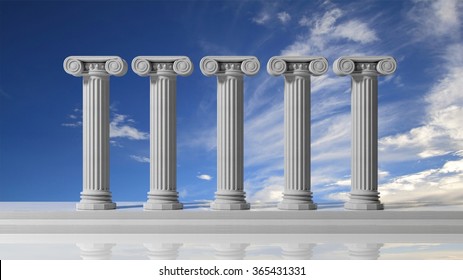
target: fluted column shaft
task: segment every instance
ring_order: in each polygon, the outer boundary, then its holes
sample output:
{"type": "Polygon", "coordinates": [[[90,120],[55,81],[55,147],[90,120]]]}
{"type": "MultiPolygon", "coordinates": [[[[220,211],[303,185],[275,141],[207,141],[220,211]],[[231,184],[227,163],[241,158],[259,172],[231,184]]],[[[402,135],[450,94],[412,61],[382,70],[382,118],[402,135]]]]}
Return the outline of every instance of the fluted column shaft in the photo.
{"type": "Polygon", "coordinates": [[[243,185],[243,119],[243,76],[239,74],[234,75],[218,75],[217,94],[217,184],[216,201],[213,207],[217,208],[222,202],[232,202],[241,203],[246,200],[243,185]]]}
{"type": "Polygon", "coordinates": [[[381,210],[385,207],[380,202],[378,188],[378,76],[391,74],[395,72],[397,66],[394,58],[386,56],[378,57],[342,57],[336,60],[333,65],[334,72],[340,76],[351,75],[352,77],[351,115],[352,119],[352,136],[351,175],[351,191],[349,195],[349,199],[345,204],[345,208],[351,210],[381,210]]]}
{"type": "Polygon", "coordinates": [[[144,208],[150,210],[161,209],[181,209],[183,205],[178,202],[178,193],[176,190],[176,75],[157,75],[150,78],[150,178],[150,190],[148,194],[148,200],[144,208]]]}
{"type": "Polygon", "coordinates": [[[279,209],[288,210],[312,210],[318,207],[313,203],[310,182],[310,86],[311,75],[317,76],[326,73],[328,66],[326,59],[322,57],[307,57],[277,56],[271,58],[267,65],[267,71],[273,76],[284,75],[285,80],[284,93],[284,132],[285,146],[284,170],[285,184],[282,201],[278,206],[279,209]]]}
{"type": "Polygon", "coordinates": [[[260,67],[259,61],[254,57],[243,57],[237,56],[233,57],[220,56],[216,57],[204,57],[200,63],[200,67],[203,74],[207,76],[217,75],[217,190],[214,201],[211,205],[211,208],[217,210],[243,210],[250,209],[250,204],[246,202],[245,197],[243,177],[243,155],[244,151],[243,142],[243,123],[244,119],[243,110],[243,97],[244,93],[243,78],[244,75],[255,75],[258,71],[260,67]]]}
{"type": "Polygon", "coordinates": [[[81,193],[81,200],[77,205],[77,210],[99,210],[116,209],[116,204],[112,202],[112,195],[110,191],[109,176],[109,154],[110,120],[109,113],[110,102],[109,79],[110,75],[121,76],[125,75],[127,69],[127,65],[125,61],[119,57],[115,56],[71,56],[66,58],[63,64],[64,69],[67,73],[77,77],[83,77],[83,190],[81,193]]]}
{"type": "Polygon", "coordinates": [[[378,89],[377,75],[352,75],[352,82],[351,108],[352,128],[352,136],[351,147],[352,151],[351,162],[351,171],[352,189],[350,195],[350,200],[346,206],[348,208],[355,208],[357,204],[361,204],[367,201],[371,204],[375,204],[375,209],[381,209],[384,207],[379,203],[378,180],[377,173],[378,167],[378,89]]]}
{"type": "Polygon", "coordinates": [[[284,109],[285,145],[284,174],[285,180],[285,189],[283,195],[283,201],[280,203],[279,208],[292,210],[311,209],[316,209],[316,205],[312,202],[312,193],[310,190],[310,75],[285,75],[284,109]]]}
{"type": "Polygon", "coordinates": [[[150,190],[148,193],[148,199],[144,206],[144,210],[175,210],[182,209],[183,205],[179,202],[176,184],[176,79],[177,75],[187,76],[191,74],[193,70],[191,62],[188,57],[180,56],[137,56],[132,62],[132,68],[134,72],[141,76],[150,76],[150,190]]]}
{"type": "Polygon", "coordinates": [[[109,75],[103,73],[95,73],[90,76],[85,76],[83,80],[83,191],[81,194],[81,201],[78,205],[78,209],[92,209],[95,207],[94,203],[102,204],[100,206],[114,209],[115,205],[111,199],[111,194],[109,184],[109,121],[109,75]]]}

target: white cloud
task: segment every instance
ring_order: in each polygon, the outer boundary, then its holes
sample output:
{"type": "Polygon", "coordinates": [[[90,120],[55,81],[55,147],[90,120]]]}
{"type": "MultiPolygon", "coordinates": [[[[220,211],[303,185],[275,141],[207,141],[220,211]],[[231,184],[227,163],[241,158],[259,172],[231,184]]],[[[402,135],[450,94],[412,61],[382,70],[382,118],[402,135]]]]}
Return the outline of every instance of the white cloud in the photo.
{"type": "Polygon", "coordinates": [[[385,184],[379,186],[383,203],[395,203],[415,201],[443,205],[449,205],[463,202],[463,158],[458,160],[448,161],[440,168],[426,170],[398,177],[385,184]]]}
{"type": "Polygon", "coordinates": [[[145,163],[150,163],[150,159],[149,157],[141,156],[134,155],[130,155],[130,159],[131,158],[136,161],[138,162],[145,163]]]}
{"type": "Polygon", "coordinates": [[[462,55],[453,56],[452,53],[463,51],[463,45],[458,44],[449,46],[445,57],[449,60],[446,65],[448,65],[447,73],[436,83],[426,95],[424,99],[426,103],[425,108],[425,112],[423,125],[415,127],[404,133],[383,137],[379,142],[379,148],[381,157],[385,160],[394,160],[399,161],[423,158],[429,158],[449,154],[463,149],[463,96],[460,89],[463,88],[463,60],[462,55]]]}
{"type": "MultiPolygon", "coordinates": [[[[396,205],[412,205],[415,203],[418,205],[455,205],[463,203],[463,159],[448,161],[438,168],[425,170],[418,172],[405,175],[394,178],[383,184],[379,184],[379,189],[382,203],[393,207],[396,205]]],[[[348,198],[348,192],[339,192],[330,194],[325,198],[338,201],[346,201],[348,198]]],[[[349,186],[350,180],[338,181],[338,186],[349,186]]]]}
{"type": "Polygon", "coordinates": [[[74,113],[67,115],[68,121],[64,123],[60,124],[63,126],[68,127],[81,127],[82,125],[82,111],[78,108],[73,109],[73,111],[74,113]]]}
{"type": "Polygon", "coordinates": [[[199,177],[199,179],[208,181],[212,180],[213,177],[207,174],[201,174],[197,176],[198,179],[199,177]]]}
{"type": "Polygon", "coordinates": [[[280,21],[284,24],[285,24],[291,20],[291,18],[290,14],[285,11],[278,13],[277,16],[280,21]]]}
{"type": "Polygon", "coordinates": [[[82,121],[75,121],[77,122],[67,123],[63,123],[60,125],[67,127],[78,127],[82,126],[82,121]]]}
{"type": "Polygon", "coordinates": [[[428,0],[426,1],[415,1],[413,8],[408,13],[408,17],[417,24],[415,28],[412,31],[418,39],[423,40],[433,36],[435,38],[444,36],[447,37],[459,37],[461,30],[461,19],[463,8],[463,2],[458,0],[428,0]]]}
{"type": "Polygon", "coordinates": [[[340,9],[336,8],[326,12],[322,17],[316,20],[315,19],[315,24],[313,28],[312,29],[312,35],[314,36],[323,35],[331,32],[334,30],[334,26],[337,20],[342,16],[342,12],[340,9]]]}
{"type": "Polygon", "coordinates": [[[249,181],[245,182],[245,187],[247,194],[247,200],[251,202],[256,203],[277,202],[282,200],[282,195],[284,188],[284,176],[267,176],[262,180],[260,182],[254,181],[253,182],[249,181]]]}
{"type": "Polygon", "coordinates": [[[324,56],[329,58],[332,56],[339,57],[340,54],[353,55],[361,55],[372,50],[363,47],[364,45],[378,40],[375,31],[369,27],[368,23],[357,19],[356,20],[342,21],[346,15],[338,8],[332,8],[320,16],[315,15],[310,18],[304,16],[299,21],[299,25],[308,27],[307,33],[300,35],[297,40],[288,46],[282,51],[282,55],[312,55],[316,53],[323,53],[324,56]],[[347,43],[338,43],[339,39],[347,40],[347,43]]]}
{"type": "Polygon", "coordinates": [[[270,14],[266,12],[263,12],[257,16],[253,18],[252,17],[252,21],[260,25],[264,25],[266,23],[270,20],[270,14]]]}
{"type": "Polygon", "coordinates": [[[261,189],[249,196],[248,201],[252,203],[263,203],[274,202],[278,202],[282,200],[283,190],[284,187],[281,185],[268,185],[264,187],[266,188],[261,189]]]}
{"type": "Polygon", "coordinates": [[[304,26],[309,27],[312,23],[310,19],[308,17],[304,16],[298,21],[300,22],[298,22],[300,26],[304,26]]]}
{"type": "Polygon", "coordinates": [[[336,28],[333,34],[334,36],[346,39],[365,44],[365,43],[369,43],[378,40],[375,32],[369,28],[367,24],[363,22],[356,20],[351,20],[336,27],[336,28]]]}
{"type": "MultiPolygon", "coordinates": [[[[145,140],[149,139],[149,133],[143,132],[134,127],[133,126],[134,120],[125,115],[115,113],[110,123],[110,138],[126,138],[132,140],[145,140]]],[[[67,117],[69,121],[61,124],[62,126],[69,127],[81,127],[83,123],[82,122],[82,110],[75,108],[73,111],[74,113],[68,115],[67,117]]],[[[119,146],[114,140],[110,140],[112,145],[119,146]]]]}
{"type": "Polygon", "coordinates": [[[136,128],[129,124],[134,122],[131,118],[130,120],[127,115],[115,114],[110,124],[110,138],[127,138],[131,140],[145,140],[149,139],[149,133],[144,132],[140,131],[136,128]]]}

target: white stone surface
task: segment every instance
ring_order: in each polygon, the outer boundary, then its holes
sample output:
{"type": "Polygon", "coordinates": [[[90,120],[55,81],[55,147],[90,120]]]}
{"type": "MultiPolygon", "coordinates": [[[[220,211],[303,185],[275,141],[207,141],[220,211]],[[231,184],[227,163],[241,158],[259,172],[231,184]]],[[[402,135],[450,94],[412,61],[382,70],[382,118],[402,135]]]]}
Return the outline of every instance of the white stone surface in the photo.
{"type": "Polygon", "coordinates": [[[263,210],[239,211],[211,211],[203,206],[183,211],[142,211],[142,203],[135,203],[119,204],[120,209],[113,211],[73,211],[72,203],[58,203],[55,207],[54,203],[45,203],[40,206],[34,207],[35,203],[0,203],[0,234],[35,234],[40,233],[71,234],[94,234],[98,233],[115,234],[175,234],[180,232],[184,234],[300,234],[454,234],[463,233],[463,212],[461,207],[457,208],[442,207],[442,211],[432,211],[424,209],[423,211],[400,211],[396,210],[374,211],[344,211],[337,206],[333,209],[321,204],[318,211],[280,211],[273,207],[263,210]],[[453,209],[460,209],[456,211],[448,211],[453,209]]]}
{"type": "Polygon", "coordinates": [[[285,152],[284,163],[285,185],[282,202],[279,205],[279,209],[288,210],[313,210],[317,208],[312,199],[312,194],[310,186],[310,94],[310,80],[311,75],[319,76],[325,73],[328,69],[328,63],[326,59],[322,57],[292,56],[275,56],[268,61],[267,68],[268,73],[275,76],[284,75],[284,126],[285,152]]]}
{"type": "Polygon", "coordinates": [[[373,57],[342,57],[336,60],[333,65],[334,72],[339,76],[352,75],[351,115],[352,113],[352,140],[351,175],[352,187],[349,196],[349,200],[345,205],[345,209],[358,210],[380,210],[384,208],[379,199],[378,184],[378,84],[377,77],[381,75],[388,75],[394,73],[397,66],[394,58],[387,56],[383,56],[373,57]]]}
{"type": "Polygon", "coordinates": [[[201,203],[182,211],[143,211],[143,202],[118,202],[118,208],[113,211],[75,211],[73,202],[0,202],[0,259],[251,259],[450,259],[463,259],[463,205],[422,206],[411,203],[406,205],[386,205],[385,211],[344,211],[341,205],[319,203],[319,211],[278,211],[275,206],[263,206],[247,211],[210,211],[207,204],[201,203]]]}
{"type": "Polygon", "coordinates": [[[176,88],[176,75],[187,76],[193,72],[193,66],[189,58],[184,56],[138,56],[132,60],[132,68],[134,72],[141,76],[150,76],[150,190],[148,193],[148,199],[144,206],[144,210],[175,210],[182,209],[183,205],[178,201],[178,193],[176,189],[176,88]]]}
{"type": "Polygon", "coordinates": [[[112,196],[110,191],[109,172],[109,110],[110,102],[109,75],[122,76],[127,72],[127,65],[125,61],[119,57],[115,56],[71,56],[66,58],[63,64],[64,70],[69,74],[78,77],[83,77],[83,190],[81,193],[81,201],[77,205],[77,210],[101,210],[116,209],[116,204],[112,202],[112,196]]]}
{"type": "Polygon", "coordinates": [[[215,200],[211,205],[212,209],[219,210],[245,210],[250,208],[250,204],[246,202],[243,181],[243,98],[244,93],[243,80],[243,75],[253,75],[257,74],[260,68],[260,64],[256,57],[250,56],[205,56],[200,63],[200,68],[203,74],[207,76],[216,75],[218,80],[217,87],[217,191],[215,194],[215,200]]]}

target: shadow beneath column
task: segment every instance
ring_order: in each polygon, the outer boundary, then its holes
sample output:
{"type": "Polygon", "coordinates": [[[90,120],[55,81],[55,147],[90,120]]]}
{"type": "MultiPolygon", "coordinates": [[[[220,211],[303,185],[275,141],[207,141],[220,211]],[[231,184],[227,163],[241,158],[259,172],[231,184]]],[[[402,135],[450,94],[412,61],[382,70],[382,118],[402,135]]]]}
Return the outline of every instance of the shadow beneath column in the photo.
{"type": "Polygon", "coordinates": [[[135,205],[130,205],[118,206],[117,204],[116,209],[122,209],[137,208],[143,208],[143,204],[139,204],[135,205]]]}
{"type": "Polygon", "coordinates": [[[278,202],[269,202],[267,203],[261,203],[255,204],[257,203],[251,203],[251,209],[260,209],[273,208],[277,208],[278,204],[278,202]]]}
{"type": "Polygon", "coordinates": [[[183,203],[183,208],[186,209],[200,209],[200,208],[204,209],[208,209],[210,206],[211,201],[196,201],[194,202],[187,202],[183,203]]]}
{"type": "Polygon", "coordinates": [[[333,202],[331,203],[317,203],[317,209],[327,209],[338,208],[342,208],[342,210],[344,206],[344,202],[333,202]]]}

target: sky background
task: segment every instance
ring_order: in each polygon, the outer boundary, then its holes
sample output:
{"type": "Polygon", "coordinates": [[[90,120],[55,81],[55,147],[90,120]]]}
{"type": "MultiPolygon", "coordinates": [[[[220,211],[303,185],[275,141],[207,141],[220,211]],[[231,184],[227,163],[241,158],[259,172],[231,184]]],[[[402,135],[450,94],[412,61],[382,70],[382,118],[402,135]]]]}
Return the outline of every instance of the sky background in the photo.
{"type": "MultiPolygon", "coordinates": [[[[280,200],[283,187],[283,77],[271,77],[265,70],[268,59],[276,55],[305,55],[326,57],[331,65],[328,74],[312,79],[311,141],[312,187],[315,203],[345,200],[350,187],[350,77],[335,77],[331,67],[334,60],[343,55],[390,55],[396,58],[398,67],[394,75],[379,78],[379,171],[381,199],[384,203],[454,204],[463,202],[463,49],[462,26],[463,2],[455,0],[435,1],[220,1],[124,1],[0,2],[0,201],[78,201],[82,185],[82,79],[65,74],[62,63],[69,55],[119,55],[129,63],[138,55],[184,55],[190,57],[196,69],[191,76],[177,78],[177,186],[181,201],[212,200],[216,187],[216,77],[204,77],[199,70],[199,60],[205,55],[254,55],[262,62],[259,75],[245,78],[245,175],[245,191],[250,202],[274,202],[280,200]]],[[[149,79],[137,76],[130,68],[124,77],[111,77],[111,189],[114,201],[145,201],[149,185],[149,79]]]]}

